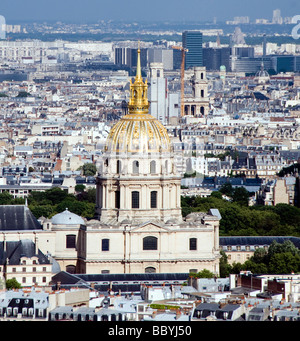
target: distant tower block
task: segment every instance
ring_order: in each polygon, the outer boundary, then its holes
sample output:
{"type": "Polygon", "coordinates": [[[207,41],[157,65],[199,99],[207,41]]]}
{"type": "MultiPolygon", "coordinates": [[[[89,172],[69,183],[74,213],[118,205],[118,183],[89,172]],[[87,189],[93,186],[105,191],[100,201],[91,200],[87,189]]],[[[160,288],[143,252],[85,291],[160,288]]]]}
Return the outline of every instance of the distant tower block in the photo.
{"type": "Polygon", "coordinates": [[[6,39],[6,21],[4,16],[0,15],[0,39],[2,40],[6,39]]]}
{"type": "Polygon", "coordinates": [[[150,63],[150,77],[149,84],[150,82],[148,97],[150,104],[149,113],[161,122],[161,123],[166,124],[167,122],[167,80],[164,75],[163,63],[150,63]]]}
{"type": "Polygon", "coordinates": [[[208,114],[209,110],[208,85],[206,77],[206,67],[194,67],[194,74],[192,80],[192,97],[185,97],[184,104],[185,111],[185,115],[191,115],[198,118],[205,118],[208,114]]]}

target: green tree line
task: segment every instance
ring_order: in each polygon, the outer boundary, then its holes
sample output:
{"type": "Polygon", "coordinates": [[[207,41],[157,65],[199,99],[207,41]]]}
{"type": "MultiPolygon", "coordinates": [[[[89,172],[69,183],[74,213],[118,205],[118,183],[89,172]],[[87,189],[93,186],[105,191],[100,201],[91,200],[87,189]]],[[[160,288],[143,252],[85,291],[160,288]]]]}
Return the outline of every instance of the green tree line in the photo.
{"type": "Polygon", "coordinates": [[[264,206],[262,205],[248,206],[249,193],[244,188],[240,187],[233,189],[226,185],[221,188],[220,191],[214,192],[208,197],[204,198],[199,196],[185,197],[181,199],[183,217],[192,212],[207,212],[210,208],[215,208],[219,210],[222,218],[220,221],[220,236],[300,236],[300,208],[286,204],[278,204],[275,206],[264,206]],[[223,199],[222,194],[226,194],[230,200],[223,199]]]}
{"type": "MultiPolygon", "coordinates": [[[[70,211],[80,216],[87,218],[93,218],[95,213],[96,189],[90,189],[86,190],[81,186],[76,186],[77,192],[74,194],[70,194],[58,187],[52,188],[45,191],[32,191],[28,197],[28,207],[36,218],[43,216],[47,218],[51,218],[54,215],[63,211],[67,208],[70,211]]],[[[21,198],[14,199],[8,192],[0,193],[0,205],[10,205],[25,204],[25,199],[21,198]]]]}
{"type": "Polygon", "coordinates": [[[230,274],[234,273],[238,274],[242,270],[250,271],[254,274],[281,274],[300,273],[300,250],[290,241],[288,240],[281,244],[275,241],[274,240],[267,250],[263,248],[259,248],[255,251],[253,256],[243,264],[239,263],[228,264],[228,260],[223,250],[221,251],[220,268],[220,277],[226,277],[230,274]]]}

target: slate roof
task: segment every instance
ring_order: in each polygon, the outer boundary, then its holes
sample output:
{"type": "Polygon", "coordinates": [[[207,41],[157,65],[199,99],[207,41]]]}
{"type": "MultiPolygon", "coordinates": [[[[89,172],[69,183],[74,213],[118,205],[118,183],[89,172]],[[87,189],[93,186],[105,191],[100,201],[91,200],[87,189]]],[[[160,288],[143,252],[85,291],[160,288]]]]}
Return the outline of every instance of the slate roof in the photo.
{"type": "Polygon", "coordinates": [[[219,238],[219,242],[220,246],[231,245],[262,245],[260,246],[266,245],[270,245],[274,240],[278,243],[283,243],[287,240],[290,240],[296,247],[300,249],[300,238],[296,237],[282,236],[232,236],[228,237],[221,237],[219,238]]]}
{"type": "Polygon", "coordinates": [[[150,282],[152,286],[154,282],[163,282],[173,284],[176,282],[180,283],[187,280],[189,273],[152,273],[130,274],[71,274],[64,271],[61,271],[52,277],[52,282],[54,287],[60,282],[61,287],[67,288],[71,286],[75,287],[90,287],[93,282],[95,289],[105,292],[110,288],[114,291],[131,292],[139,292],[141,283],[150,282]]]}
{"type": "Polygon", "coordinates": [[[23,205],[0,205],[0,231],[7,231],[30,230],[42,230],[42,226],[35,217],[27,206],[23,205]]]}
{"type": "Polygon", "coordinates": [[[10,265],[20,265],[20,258],[23,257],[31,258],[35,256],[38,256],[38,260],[39,264],[50,264],[50,262],[46,256],[39,250],[37,255],[36,255],[35,250],[35,244],[31,240],[25,239],[26,240],[14,241],[6,241],[6,251],[4,251],[4,241],[0,242],[0,264],[2,265],[6,264],[8,258],[10,265]]]}

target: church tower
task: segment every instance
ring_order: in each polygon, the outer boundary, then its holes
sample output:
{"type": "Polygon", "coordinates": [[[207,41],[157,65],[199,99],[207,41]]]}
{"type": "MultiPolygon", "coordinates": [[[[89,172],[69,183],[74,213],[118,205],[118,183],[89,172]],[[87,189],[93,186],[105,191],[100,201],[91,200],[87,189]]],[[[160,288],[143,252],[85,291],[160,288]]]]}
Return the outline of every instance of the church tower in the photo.
{"type": "Polygon", "coordinates": [[[190,115],[198,119],[199,122],[205,123],[209,110],[208,84],[206,76],[206,67],[194,67],[193,71],[194,73],[192,79],[192,96],[186,96],[184,100],[185,115],[190,115]]]}
{"type": "Polygon", "coordinates": [[[141,73],[140,49],[138,49],[137,67],[136,76],[134,82],[130,81],[130,97],[128,106],[129,112],[113,126],[107,139],[101,167],[97,181],[97,215],[102,222],[114,221],[120,223],[125,220],[135,220],[142,221],[154,219],[165,222],[171,218],[181,222],[181,205],[180,201],[181,179],[175,168],[171,143],[166,129],[156,118],[149,114],[148,91],[147,79],[144,83],[141,73]]]}

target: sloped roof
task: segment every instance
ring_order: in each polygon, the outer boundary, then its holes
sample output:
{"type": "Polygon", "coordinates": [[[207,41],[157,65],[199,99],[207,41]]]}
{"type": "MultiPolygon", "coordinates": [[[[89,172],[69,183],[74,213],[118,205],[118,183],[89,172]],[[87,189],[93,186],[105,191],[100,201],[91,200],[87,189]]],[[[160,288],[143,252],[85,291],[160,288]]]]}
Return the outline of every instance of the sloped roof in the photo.
{"type": "Polygon", "coordinates": [[[282,236],[230,236],[228,237],[221,237],[219,238],[219,242],[221,246],[228,245],[271,245],[271,244],[274,240],[278,243],[284,243],[284,241],[288,240],[294,243],[295,246],[300,249],[300,238],[296,237],[282,236]]]}
{"type": "Polygon", "coordinates": [[[23,230],[41,230],[42,226],[35,217],[27,206],[23,205],[0,205],[0,231],[11,231],[16,230],[14,231],[23,230]]]}
{"type": "Polygon", "coordinates": [[[31,240],[25,239],[26,240],[14,241],[6,241],[6,251],[4,251],[4,242],[0,242],[0,264],[4,264],[9,260],[9,265],[19,265],[21,257],[31,258],[34,256],[37,256],[39,264],[50,264],[50,262],[46,256],[39,250],[37,255],[36,255],[35,250],[35,244],[31,240]]]}

